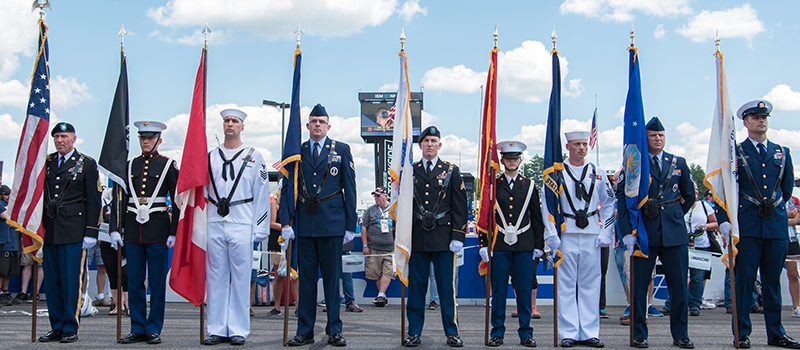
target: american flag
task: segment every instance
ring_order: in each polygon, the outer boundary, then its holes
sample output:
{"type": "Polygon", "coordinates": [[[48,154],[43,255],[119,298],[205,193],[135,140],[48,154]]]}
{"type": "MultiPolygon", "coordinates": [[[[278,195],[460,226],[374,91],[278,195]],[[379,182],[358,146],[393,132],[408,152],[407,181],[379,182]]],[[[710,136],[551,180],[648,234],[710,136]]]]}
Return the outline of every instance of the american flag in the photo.
{"type": "Polygon", "coordinates": [[[273,166],[272,167],[276,170],[280,170],[281,165],[282,161],[283,160],[279,160],[271,165],[273,166]]]}
{"type": "Polygon", "coordinates": [[[593,150],[597,143],[597,132],[597,109],[595,109],[592,120],[592,124],[590,133],[589,144],[591,148],[593,150]]]}
{"type": "MultiPolygon", "coordinates": [[[[49,53],[47,37],[47,27],[41,18],[39,22],[39,30],[38,51],[35,68],[33,72],[26,119],[23,127],[15,163],[14,181],[12,187],[12,195],[9,201],[9,223],[23,233],[23,253],[34,252],[42,246],[44,230],[41,224],[43,208],[44,173],[47,153],[47,135],[49,127],[50,109],[49,72],[48,63],[49,53]]],[[[35,260],[41,261],[40,257],[35,260]]]]}

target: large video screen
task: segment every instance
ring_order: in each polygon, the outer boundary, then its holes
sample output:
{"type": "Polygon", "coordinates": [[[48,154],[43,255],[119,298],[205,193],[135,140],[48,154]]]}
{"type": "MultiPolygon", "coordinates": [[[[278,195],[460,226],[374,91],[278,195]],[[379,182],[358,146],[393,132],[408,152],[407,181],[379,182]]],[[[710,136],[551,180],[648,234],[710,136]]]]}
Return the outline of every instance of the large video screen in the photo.
{"type": "MultiPolygon", "coordinates": [[[[364,140],[368,142],[373,142],[377,139],[387,137],[392,137],[393,133],[394,120],[389,113],[394,103],[396,97],[396,93],[375,92],[359,92],[359,100],[361,107],[361,135],[364,140]]],[[[410,98],[409,105],[412,121],[412,133],[415,138],[419,135],[421,126],[421,114],[423,107],[423,93],[419,92],[412,92],[410,98]]]]}

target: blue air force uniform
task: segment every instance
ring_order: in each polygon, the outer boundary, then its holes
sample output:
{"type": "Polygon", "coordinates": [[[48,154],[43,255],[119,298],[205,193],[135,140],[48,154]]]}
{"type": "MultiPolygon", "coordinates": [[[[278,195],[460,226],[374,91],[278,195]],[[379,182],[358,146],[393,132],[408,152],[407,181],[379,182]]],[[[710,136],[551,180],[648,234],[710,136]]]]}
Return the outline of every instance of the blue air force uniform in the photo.
{"type": "MultiPolygon", "coordinates": [[[[142,336],[161,333],[164,321],[166,282],[168,267],[168,249],[166,242],[170,236],[175,237],[180,214],[179,209],[173,204],[171,217],[167,201],[168,194],[174,201],[179,172],[175,161],[160,154],[155,150],[136,157],[128,162],[128,173],[125,179],[126,188],[121,200],[124,213],[122,230],[119,226],[120,203],[112,202],[112,213],[109,232],[121,232],[125,245],[127,264],[129,301],[131,324],[130,334],[142,336]],[[146,277],[151,292],[149,317],[147,311],[146,289],[143,285],[146,277]],[[140,209],[148,214],[136,215],[140,209]]],[[[141,136],[160,136],[160,132],[167,128],[162,122],[135,122],[141,136]]]]}
{"type": "MultiPolygon", "coordinates": [[[[633,285],[634,305],[634,339],[647,339],[648,335],[646,316],[648,306],[647,294],[657,256],[661,260],[664,271],[671,302],[670,327],[673,340],[688,339],[687,324],[688,302],[687,280],[688,266],[688,236],[684,220],[684,216],[696,200],[693,180],[685,159],[666,152],[662,152],[658,155],[646,154],[651,164],[650,171],[649,202],[642,206],[640,214],[644,224],[649,242],[649,258],[634,257],[633,285]],[[656,157],[657,166],[654,166],[654,157],[656,157]]],[[[624,204],[618,207],[619,223],[624,236],[632,233],[629,214],[624,204]]],[[[647,125],[647,130],[656,131],[663,131],[664,127],[655,116],[647,125]]],[[[617,186],[617,198],[620,203],[625,202],[624,179],[620,179],[617,186]]]]}
{"type": "MultiPolygon", "coordinates": [[[[77,333],[79,326],[79,313],[81,298],[81,284],[83,280],[85,251],[82,247],[85,238],[97,239],[100,218],[102,185],[99,180],[96,161],[90,157],[74,149],[64,156],[62,165],[62,156],[58,152],[47,155],[45,169],[44,215],[41,222],[45,231],[43,253],[44,284],[48,295],[47,302],[50,324],[54,333],[41,337],[39,341],[52,341],[62,334],[68,332],[77,333]]],[[[74,127],[67,123],[57,123],[50,135],[64,132],[75,133],[74,127]]]]}
{"type": "MultiPolygon", "coordinates": [[[[329,303],[327,310],[327,324],[324,332],[330,337],[342,332],[342,324],[338,302],[340,296],[339,285],[343,239],[346,231],[354,234],[357,224],[355,170],[349,145],[343,142],[332,140],[326,136],[318,142],[309,139],[301,145],[301,177],[298,184],[298,200],[294,218],[289,217],[287,186],[282,187],[279,210],[281,225],[291,225],[296,233],[298,253],[299,293],[297,334],[313,339],[316,314],[318,270],[322,275],[325,300],[329,303]],[[319,147],[317,157],[313,153],[315,147],[319,147]],[[319,199],[315,206],[314,196],[319,199]]],[[[317,105],[312,111],[311,116],[328,116],[323,106],[317,105]]]]}
{"type": "MultiPolygon", "coordinates": [[[[442,319],[445,335],[450,337],[459,335],[457,316],[455,305],[455,289],[454,280],[456,265],[456,254],[449,250],[451,241],[464,242],[467,222],[467,203],[465,187],[458,166],[437,158],[431,161],[431,171],[426,170],[428,160],[423,159],[414,163],[414,192],[412,228],[412,247],[409,262],[409,295],[407,308],[409,327],[408,334],[410,338],[414,338],[411,344],[418,341],[424,325],[425,301],[431,263],[433,263],[434,275],[440,298],[442,319]],[[429,212],[429,218],[423,218],[429,212]]],[[[420,141],[427,136],[440,137],[440,133],[436,127],[428,127],[420,135],[420,141]]]]}

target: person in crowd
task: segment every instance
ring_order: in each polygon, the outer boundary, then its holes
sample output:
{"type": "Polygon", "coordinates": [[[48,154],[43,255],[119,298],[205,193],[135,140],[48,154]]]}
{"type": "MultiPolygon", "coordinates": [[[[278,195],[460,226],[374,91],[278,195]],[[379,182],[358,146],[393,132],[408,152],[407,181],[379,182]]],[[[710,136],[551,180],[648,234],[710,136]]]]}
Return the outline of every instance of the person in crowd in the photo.
{"type": "Polygon", "coordinates": [[[389,195],[386,187],[378,186],[372,193],[375,203],[366,210],[362,217],[361,235],[363,247],[362,251],[365,256],[365,275],[367,279],[374,280],[378,289],[378,293],[372,304],[378,307],[383,307],[387,305],[388,301],[385,293],[390,283],[395,277],[395,273],[393,261],[394,247],[394,220],[389,212],[389,195]]]}

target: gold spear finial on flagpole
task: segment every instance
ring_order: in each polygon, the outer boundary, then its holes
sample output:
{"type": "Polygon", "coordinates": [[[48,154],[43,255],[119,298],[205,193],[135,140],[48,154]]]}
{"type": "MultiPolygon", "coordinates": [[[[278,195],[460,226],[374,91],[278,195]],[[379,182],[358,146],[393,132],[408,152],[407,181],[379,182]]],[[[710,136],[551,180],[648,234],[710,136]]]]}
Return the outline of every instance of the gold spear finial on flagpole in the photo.
{"type": "Polygon", "coordinates": [[[553,50],[556,50],[557,37],[555,29],[555,27],[553,27],[553,30],[551,35],[552,43],[553,50]]]}
{"type": "Polygon", "coordinates": [[[294,34],[296,34],[296,48],[299,49],[301,40],[300,39],[300,35],[304,34],[304,32],[299,22],[298,23],[298,27],[294,30],[294,34]]]}
{"type": "Polygon", "coordinates": [[[212,31],[208,25],[207,21],[202,32],[204,35],[204,48],[208,49],[207,48],[208,42],[208,37],[209,35],[212,31]]]}
{"type": "Polygon", "coordinates": [[[34,0],[32,5],[31,12],[33,12],[39,9],[40,19],[43,19],[44,13],[44,8],[48,8],[52,11],[50,0],[34,0]]]}
{"type": "Polygon", "coordinates": [[[493,34],[494,38],[494,48],[496,49],[498,46],[498,27],[496,23],[495,29],[493,34]]]}
{"type": "Polygon", "coordinates": [[[399,38],[400,39],[401,47],[401,51],[404,51],[404,46],[406,37],[404,33],[404,28],[401,28],[401,34],[399,38]]]}
{"type": "Polygon", "coordinates": [[[716,32],[715,43],[716,48],[716,52],[720,52],[720,41],[719,32],[717,28],[716,32]]]}
{"type": "Polygon", "coordinates": [[[119,30],[118,35],[120,36],[121,42],[120,40],[121,51],[125,52],[124,51],[124,37],[127,33],[127,32],[124,27],[124,23],[121,27],[120,32],[119,30]]]}
{"type": "Polygon", "coordinates": [[[630,46],[633,47],[634,47],[634,42],[635,34],[634,29],[633,22],[631,23],[630,40],[630,46]]]}

